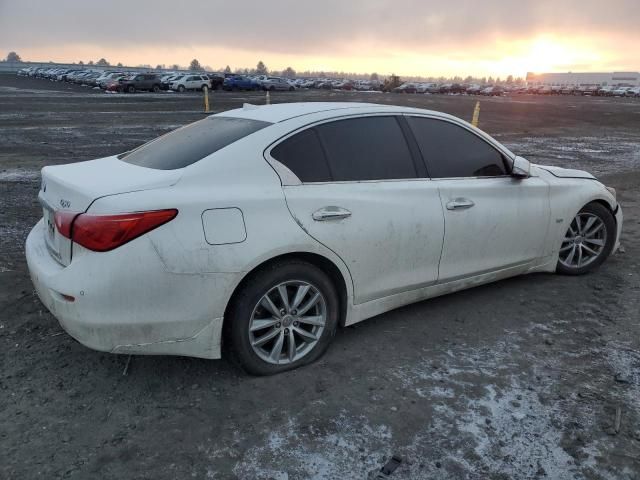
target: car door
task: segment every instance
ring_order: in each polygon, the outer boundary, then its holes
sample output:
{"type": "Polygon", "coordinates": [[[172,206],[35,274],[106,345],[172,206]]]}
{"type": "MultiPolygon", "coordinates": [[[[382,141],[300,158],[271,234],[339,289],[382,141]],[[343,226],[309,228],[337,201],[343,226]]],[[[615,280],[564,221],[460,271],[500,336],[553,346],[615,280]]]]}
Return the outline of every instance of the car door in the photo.
{"type": "Polygon", "coordinates": [[[152,88],[152,78],[154,78],[150,75],[142,75],[142,80],[140,88],[143,89],[147,89],[147,90],[152,88]]]}
{"type": "Polygon", "coordinates": [[[358,304],[397,293],[430,285],[436,282],[444,229],[443,215],[436,183],[426,178],[426,169],[417,156],[417,147],[408,145],[405,126],[401,118],[387,114],[334,120],[312,126],[285,139],[266,153],[269,159],[284,168],[288,175],[281,175],[287,204],[293,217],[308,234],[337,254],[349,269],[354,284],[354,303],[358,304]]]}
{"type": "Polygon", "coordinates": [[[537,177],[519,179],[510,175],[511,163],[499,147],[466,126],[448,120],[407,115],[407,120],[416,139],[434,183],[438,185],[445,219],[445,235],[439,270],[439,281],[443,282],[508,268],[525,268],[535,263],[542,255],[550,217],[549,191],[547,183],[537,177]]]}

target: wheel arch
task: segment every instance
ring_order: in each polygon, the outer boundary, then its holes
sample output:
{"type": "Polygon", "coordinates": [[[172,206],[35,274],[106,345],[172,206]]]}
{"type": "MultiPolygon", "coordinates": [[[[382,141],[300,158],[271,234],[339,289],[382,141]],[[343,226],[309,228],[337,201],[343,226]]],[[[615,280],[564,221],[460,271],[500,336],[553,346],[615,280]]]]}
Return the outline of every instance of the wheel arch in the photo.
{"type": "Polygon", "coordinates": [[[603,206],[611,213],[613,218],[617,225],[617,219],[615,215],[615,210],[616,212],[617,208],[612,208],[610,202],[605,199],[601,198],[596,198],[586,203],[582,208],[587,205],[594,203],[599,204],[603,206]]]}
{"type": "Polygon", "coordinates": [[[227,330],[229,323],[225,321],[228,317],[228,312],[232,306],[236,297],[241,290],[251,279],[256,273],[266,268],[275,263],[287,260],[303,260],[321,269],[330,279],[337,291],[340,303],[339,308],[340,315],[339,322],[340,327],[345,325],[349,304],[349,298],[350,292],[348,286],[350,281],[336,264],[335,262],[323,255],[316,253],[301,251],[297,251],[280,254],[272,257],[260,263],[244,274],[233,290],[229,298],[225,307],[223,326],[223,332],[227,330]]]}

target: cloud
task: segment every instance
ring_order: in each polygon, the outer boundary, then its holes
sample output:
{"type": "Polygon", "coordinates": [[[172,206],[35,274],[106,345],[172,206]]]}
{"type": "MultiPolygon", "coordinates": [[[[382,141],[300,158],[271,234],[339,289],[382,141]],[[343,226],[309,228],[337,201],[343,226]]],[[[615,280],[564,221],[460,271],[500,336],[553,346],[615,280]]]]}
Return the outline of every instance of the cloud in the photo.
{"type": "MultiPolygon", "coordinates": [[[[15,50],[78,44],[132,50],[158,49],[158,59],[164,50],[212,48],[240,51],[264,51],[296,58],[307,56],[330,57],[381,57],[409,51],[417,55],[448,55],[463,59],[470,55],[490,57],[495,44],[524,39],[543,34],[597,38],[626,38],[636,52],[639,40],[640,6],[639,0],[618,0],[607,2],[588,0],[538,0],[529,2],[460,0],[453,2],[426,0],[369,0],[361,1],[327,0],[312,2],[301,0],[273,0],[257,2],[201,1],[185,3],[156,0],[114,0],[98,3],[84,0],[28,1],[0,0],[0,48],[15,50]]],[[[640,55],[625,50],[626,60],[640,67],[640,55]]],[[[217,63],[234,63],[228,58],[217,63]]]]}

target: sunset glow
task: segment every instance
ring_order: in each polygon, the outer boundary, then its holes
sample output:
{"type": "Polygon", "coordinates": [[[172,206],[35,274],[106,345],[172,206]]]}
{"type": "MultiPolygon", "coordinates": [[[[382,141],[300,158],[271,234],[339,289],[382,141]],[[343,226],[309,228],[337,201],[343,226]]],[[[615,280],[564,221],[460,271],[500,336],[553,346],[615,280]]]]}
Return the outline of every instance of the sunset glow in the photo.
{"type": "Polygon", "coordinates": [[[391,74],[428,77],[471,76],[524,77],[527,72],[606,71],[640,70],[640,32],[633,18],[637,3],[607,9],[606,15],[598,7],[571,0],[559,7],[548,0],[518,5],[497,1],[484,4],[481,11],[470,14],[462,3],[441,11],[429,2],[408,0],[407,9],[401,11],[386,0],[362,4],[329,0],[322,8],[315,8],[312,19],[303,2],[277,0],[278,8],[252,9],[220,2],[209,2],[190,9],[168,9],[145,0],[134,10],[125,8],[122,0],[114,0],[114,7],[100,12],[101,22],[95,23],[95,10],[77,0],[60,0],[53,9],[48,2],[0,2],[0,52],[17,51],[25,60],[71,62],[107,59],[111,64],[185,66],[194,58],[210,68],[253,68],[260,59],[272,70],[281,70],[289,66],[298,71],[322,71],[391,74]]]}

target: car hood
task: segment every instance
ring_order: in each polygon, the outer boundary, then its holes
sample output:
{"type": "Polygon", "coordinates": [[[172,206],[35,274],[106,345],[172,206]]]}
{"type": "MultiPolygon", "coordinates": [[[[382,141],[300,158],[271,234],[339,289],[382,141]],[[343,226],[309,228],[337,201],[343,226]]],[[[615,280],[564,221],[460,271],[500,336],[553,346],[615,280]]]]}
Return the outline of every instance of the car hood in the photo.
{"type": "Polygon", "coordinates": [[[596,177],[589,173],[581,170],[574,169],[570,169],[559,167],[552,166],[540,165],[535,164],[536,167],[546,171],[559,178],[577,178],[592,179],[596,179],[596,177]]]}

